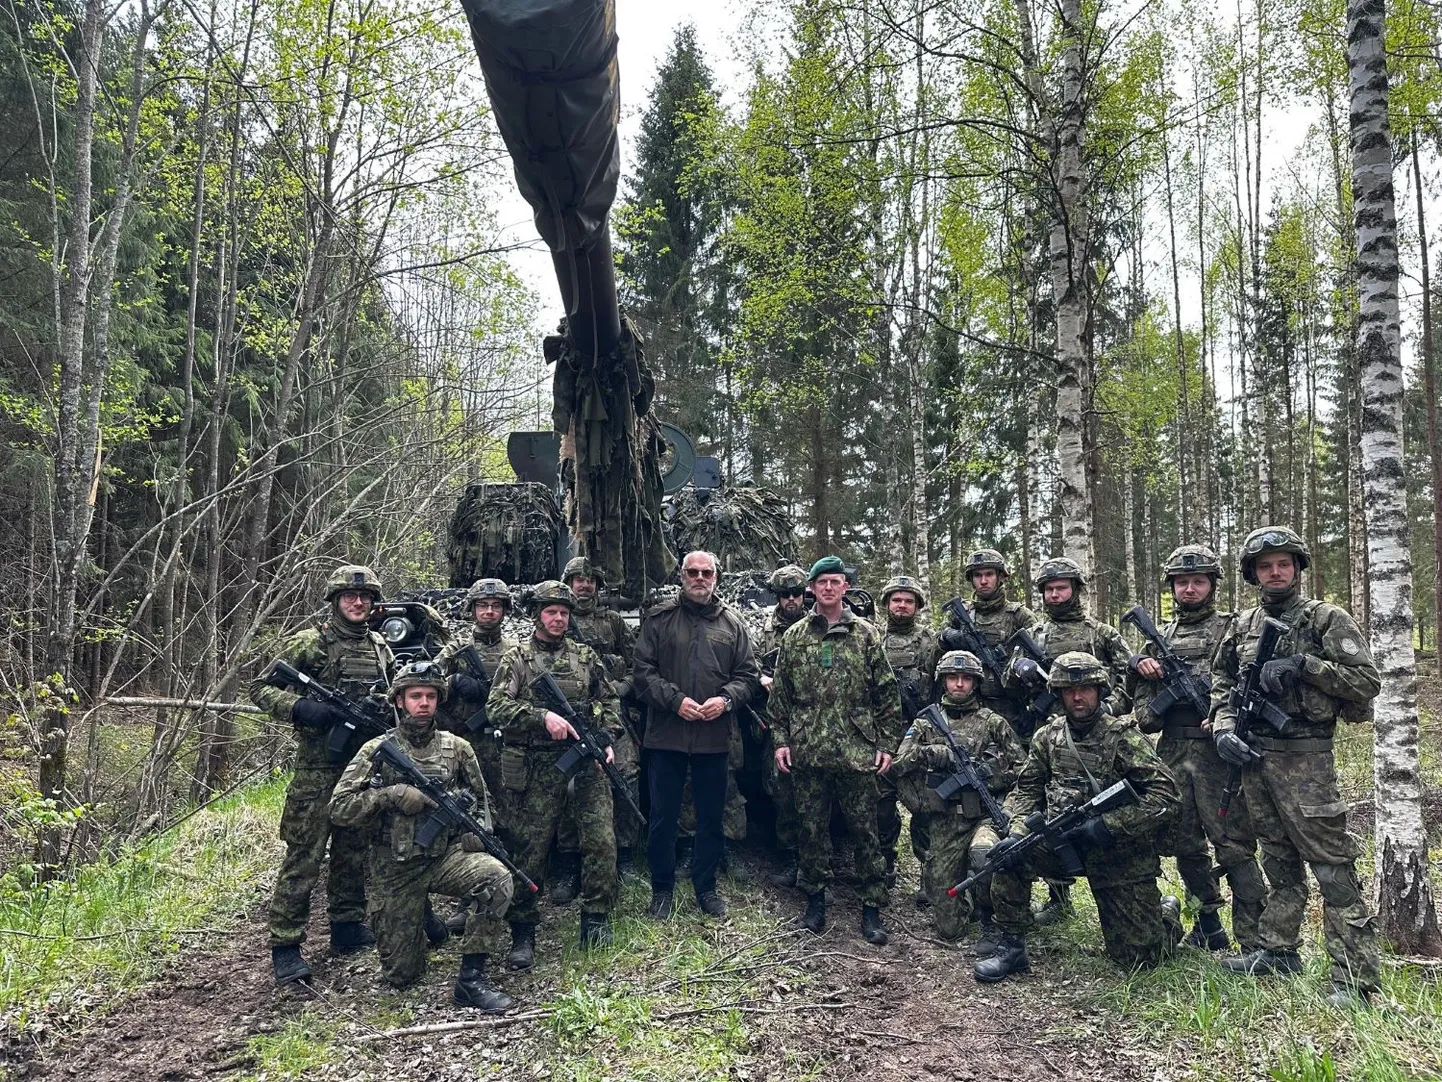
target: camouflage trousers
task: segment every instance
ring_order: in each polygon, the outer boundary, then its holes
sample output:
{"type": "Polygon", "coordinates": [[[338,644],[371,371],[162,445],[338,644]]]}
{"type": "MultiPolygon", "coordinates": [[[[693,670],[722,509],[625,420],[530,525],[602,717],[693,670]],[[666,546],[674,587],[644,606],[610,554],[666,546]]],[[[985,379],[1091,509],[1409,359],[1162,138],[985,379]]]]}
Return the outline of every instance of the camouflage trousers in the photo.
{"type": "Polygon", "coordinates": [[[799,824],[798,869],[797,886],[808,894],[823,891],[832,880],[832,843],[830,826],[833,809],[839,809],[852,839],[856,872],[860,881],[860,894],[863,905],[883,906],[888,901],[884,861],[877,837],[877,778],[871,772],[811,769],[794,765],[792,771],[799,824]]]}
{"type": "MultiPolygon", "coordinates": [[[[1137,852],[1137,841],[1127,838],[1118,843],[1118,849],[1087,856],[1088,880],[1096,904],[1107,956],[1118,965],[1128,969],[1154,967],[1171,954],[1181,939],[1182,929],[1178,922],[1165,916],[1157,883],[1161,868],[1157,855],[1137,852]],[[1121,865],[1104,875],[1095,874],[1108,853],[1120,853],[1121,865]]],[[[1054,853],[1043,846],[1030,851],[1017,869],[995,872],[990,890],[995,920],[1003,932],[1023,935],[1035,924],[1030,902],[1033,882],[1037,878],[1060,879],[1061,867],[1054,853]]]]}
{"type": "Polygon", "coordinates": [[[510,940],[504,918],[512,899],[513,883],[510,873],[496,860],[487,854],[465,852],[456,842],[442,855],[396,861],[388,846],[372,846],[370,860],[370,912],[383,978],[397,988],[415,981],[425,970],[427,942],[424,931],[424,915],[428,893],[459,898],[468,911],[460,952],[493,955],[504,953],[510,940]]]}
{"type": "Polygon", "coordinates": [[[932,814],[928,818],[930,844],[922,871],[922,885],[931,903],[932,918],[939,937],[948,940],[960,939],[968,921],[978,911],[988,912],[992,909],[990,877],[985,878],[969,890],[956,897],[949,896],[948,889],[967,876],[985,860],[986,853],[999,839],[991,820],[975,820],[954,812],[932,814]]]}
{"type": "MultiPolygon", "coordinates": [[[[588,913],[608,913],[614,906],[619,891],[613,818],[613,797],[609,781],[595,763],[586,763],[569,783],[555,764],[568,745],[559,745],[554,749],[547,747],[505,747],[501,772],[506,783],[508,808],[513,809],[512,834],[514,842],[513,860],[537,883],[543,886],[553,840],[569,793],[574,804],[582,858],[581,911],[588,913]]],[[[510,922],[535,922],[538,918],[537,894],[518,887],[507,917],[510,922]]]]}
{"type": "MultiPolygon", "coordinates": [[[[744,745],[738,725],[733,724],[728,749],[726,802],[723,811],[723,837],[729,842],[741,842],[747,837],[747,802],[744,796],[740,793],[735,774],[744,765],[744,745]]],[[[694,837],[696,824],[695,807],[688,776],[683,792],[681,809],[678,821],[678,837],[694,837]]]]}
{"type": "Polygon", "coordinates": [[[506,794],[501,775],[501,743],[492,736],[483,733],[472,736],[468,734],[467,739],[476,753],[488,793],[493,831],[508,847],[510,843],[509,825],[511,820],[506,808],[506,794]]]}
{"type": "MultiPolygon", "coordinates": [[[[877,777],[877,822],[878,840],[884,860],[894,865],[897,858],[898,846],[901,830],[901,820],[898,791],[893,781],[884,774],[877,777]]],[[[913,814],[910,819],[909,832],[913,853],[919,861],[924,862],[929,843],[927,837],[927,816],[913,814]]]]}
{"type": "MultiPolygon", "coordinates": [[[[623,732],[614,745],[615,765],[625,781],[633,799],[639,805],[640,783],[639,754],[629,734],[623,732]]],[[[613,793],[613,830],[616,848],[631,848],[641,840],[641,824],[629,807],[613,793]]],[[[574,793],[568,792],[563,813],[557,828],[556,848],[563,853],[576,853],[582,848],[577,824],[574,793]]]]}
{"type": "Polygon", "coordinates": [[[303,943],[309,918],[311,896],[319,880],[329,841],[330,858],[327,879],[327,911],[331,922],[360,922],[366,915],[365,879],[366,843],[357,831],[331,825],[328,806],[341,769],[299,769],[288,786],[280,823],[280,837],[287,845],[272,896],[269,930],[271,946],[291,946],[303,943]]]}
{"type": "Polygon", "coordinates": [[[776,764],[770,740],[764,742],[766,764],[763,782],[765,794],[772,799],[775,815],[775,835],[777,848],[786,851],[796,851],[799,845],[800,830],[792,775],[782,773],[776,764]]]}
{"type": "Polygon", "coordinates": [[[1180,814],[1160,839],[1160,852],[1175,856],[1179,874],[1204,913],[1217,912],[1225,903],[1218,876],[1226,875],[1232,892],[1232,928],[1235,939],[1245,953],[1259,948],[1259,924],[1267,892],[1256,857],[1257,845],[1244,797],[1233,799],[1225,818],[1218,813],[1230,768],[1217,754],[1212,739],[1164,735],[1158,743],[1158,753],[1174,775],[1181,793],[1180,814]]]}
{"type": "Polygon", "coordinates": [[[1264,745],[1262,761],[1244,774],[1244,791],[1262,853],[1262,866],[1271,889],[1260,922],[1260,947],[1272,950],[1298,950],[1308,896],[1304,865],[1310,866],[1322,896],[1325,945],[1331,960],[1331,979],[1373,990],[1378,986],[1380,962],[1375,923],[1355,870],[1358,842],[1346,829],[1346,802],[1340,797],[1331,750],[1305,751],[1266,750],[1264,745]]]}

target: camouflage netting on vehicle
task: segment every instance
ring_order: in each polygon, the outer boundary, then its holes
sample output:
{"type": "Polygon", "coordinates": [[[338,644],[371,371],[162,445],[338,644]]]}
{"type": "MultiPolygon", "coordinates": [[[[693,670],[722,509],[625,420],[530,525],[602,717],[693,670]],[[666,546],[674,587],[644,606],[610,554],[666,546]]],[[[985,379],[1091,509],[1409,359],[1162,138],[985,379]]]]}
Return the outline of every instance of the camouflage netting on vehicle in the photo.
{"type": "Polygon", "coordinates": [[[562,529],[562,516],[551,490],[542,483],[476,484],[468,486],[451,519],[449,553],[452,586],[466,587],[480,577],[498,577],[509,583],[540,581],[557,576],[556,541],[562,529]]]}
{"type": "Polygon", "coordinates": [[[682,489],[667,500],[668,520],[672,541],[679,553],[701,549],[719,554],[724,569],[765,569],[764,574],[792,558],[795,552],[793,525],[784,500],[769,489],[749,487],[725,487],[712,490],[682,489]]]}

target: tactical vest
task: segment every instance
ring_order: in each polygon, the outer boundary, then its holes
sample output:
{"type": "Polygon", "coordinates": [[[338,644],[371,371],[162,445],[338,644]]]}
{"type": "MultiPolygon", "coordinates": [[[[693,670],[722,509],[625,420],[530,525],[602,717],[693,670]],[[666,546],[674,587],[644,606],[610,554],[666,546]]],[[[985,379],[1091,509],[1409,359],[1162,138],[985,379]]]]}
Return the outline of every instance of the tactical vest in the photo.
{"type": "Polygon", "coordinates": [[[316,678],[322,683],[329,684],[346,697],[356,700],[364,698],[378,679],[387,679],[389,654],[384,639],[374,631],[367,631],[363,637],[352,637],[339,635],[328,620],[319,624],[319,632],[326,656],[325,672],[316,678]]]}
{"type": "MultiPolygon", "coordinates": [[[[416,843],[416,833],[431,814],[428,810],[412,817],[390,809],[383,816],[380,838],[382,844],[388,843],[395,860],[406,861],[421,857],[438,857],[446,852],[452,837],[452,830],[444,830],[424,849],[416,843]]],[[[460,776],[460,760],[457,748],[458,736],[437,729],[424,747],[417,747],[398,734],[395,738],[424,775],[448,790],[454,789],[460,776]]],[[[381,785],[404,784],[406,780],[389,765],[382,763],[375,769],[381,785]]],[[[474,810],[485,826],[487,819],[481,809],[474,810]]]]}
{"type": "MultiPolygon", "coordinates": [[[[1050,754],[1051,775],[1046,784],[1049,816],[1097,794],[1119,779],[1114,775],[1117,747],[1128,721],[1102,716],[1083,736],[1076,735],[1064,719],[1051,723],[1044,732],[1050,754]]],[[[1044,736],[1039,731],[1032,742],[1044,736]]]]}
{"type": "Polygon", "coordinates": [[[1053,661],[1063,653],[1077,651],[1088,653],[1106,663],[1111,659],[1103,658],[1097,651],[1097,630],[1101,624],[1092,617],[1085,615],[1080,620],[1057,621],[1047,617],[1032,633],[1049,661],[1053,661]]]}
{"type": "MultiPolygon", "coordinates": [[[[584,658],[579,644],[568,638],[563,640],[559,649],[554,652],[539,649],[531,639],[519,646],[520,663],[519,684],[516,674],[511,675],[512,688],[517,697],[525,701],[535,701],[529,682],[542,672],[549,672],[577,714],[589,718],[592,672],[584,658]]],[[[516,742],[550,745],[555,743],[543,734],[536,738],[518,737],[516,742]]],[[[513,738],[508,737],[506,742],[511,743],[513,738]]]]}
{"type": "MultiPolygon", "coordinates": [[[[1204,688],[1211,688],[1210,670],[1219,646],[1230,630],[1236,614],[1232,612],[1220,613],[1213,611],[1205,619],[1188,622],[1175,618],[1161,631],[1163,640],[1174,653],[1187,663],[1204,688]]],[[[1187,702],[1179,702],[1156,722],[1167,727],[1161,731],[1169,731],[1179,727],[1193,730],[1181,735],[1200,737],[1202,733],[1196,728],[1202,720],[1187,702]]],[[[1149,690],[1154,694],[1161,690],[1162,683],[1150,683],[1149,690]]],[[[1145,652],[1149,656],[1154,656],[1154,647],[1148,642],[1145,652]]],[[[1138,692],[1138,704],[1143,701],[1138,692]]]]}
{"type": "MultiPolygon", "coordinates": [[[[1338,718],[1350,722],[1363,722],[1373,720],[1372,702],[1358,703],[1330,695],[1302,679],[1272,700],[1295,721],[1287,726],[1286,736],[1330,735],[1338,718]]],[[[1325,659],[1323,636],[1316,624],[1317,613],[1326,603],[1318,599],[1307,599],[1291,622],[1291,630],[1279,639],[1273,658],[1281,659],[1301,653],[1325,659]]],[[[1237,653],[1238,673],[1255,658],[1257,645],[1267,612],[1260,606],[1244,613],[1238,620],[1237,653]]]]}

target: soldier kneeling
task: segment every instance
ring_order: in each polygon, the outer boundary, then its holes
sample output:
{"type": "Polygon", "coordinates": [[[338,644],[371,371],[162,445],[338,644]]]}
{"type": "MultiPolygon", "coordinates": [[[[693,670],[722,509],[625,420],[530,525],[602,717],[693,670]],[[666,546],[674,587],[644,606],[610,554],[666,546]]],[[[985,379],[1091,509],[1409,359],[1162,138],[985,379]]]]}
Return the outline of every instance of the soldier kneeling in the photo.
{"type": "Polygon", "coordinates": [[[427,847],[419,845],[417,834],[434,804],[423,792],[391,775],[391,767],[372,761],[381,740],[396,739],[421,772],[449,791],[468,789],[475,799],[476,817],[489,828],[488,795],[476,755],[464,738],[436,729],[435,713],[446,692],[446,680],[438,665],[417,661],[401,671],[388,690],[400,719],[394,733],[367,741],[347,767],[335,789],[331,805],[331,820],[341,826],[369,828],[370,910],[384,979],[396,988],[417,980],[426,968],[425,911],[429,892],[459,898],[469,909],[462,941],[462,960],[454,991],[455,1003],[498,1014],[513,1006],[513,998],[487,983],[487,958],[504,943],[504,916],[513,895],[512,876],[499,861],[483,852],[481,840],[470,833],[443,830],[427,847]]]}
{"type": "Polygon", "coordinates": [[[1030,968],[1023,936],[1035,921],[1030,906],[1031,886],[1037,876],[1057,877],[1066,874],[1054,850],[1041,846],[1030,850],[1016,867],[1005,867],[1005,852],[1020,842],[1018,830],[1029,816],[1039,812],[1048,820],[1087,801],[1123,779],[1138,793],[1138,801],[1086,820],[1059,840],[1076,849],[1095,899],[1108,957],[1125,968],[1157,965],[1181,940],[1180,905],[1176,898],[1162,899],[1156,883],[1161,871],[1155,836],[1177,812],[1180,798],[1176,782],[1129,717],[1113,718],[1102,711],[1102,696],[1109,683],[1108,671],[1096,657],[1082,652],[1066,652],[1052,662],[1047,685],[1059,693],[1066,716],[1053,718],[1034,733],[1027,759],[1005,806],[1014,831],[992,848],[988,861],[1004,866],[994,874],[991,891],[996,923],[1003,934],[994,955],[975,964],[975,979],[991,983],[1030,968]]]}

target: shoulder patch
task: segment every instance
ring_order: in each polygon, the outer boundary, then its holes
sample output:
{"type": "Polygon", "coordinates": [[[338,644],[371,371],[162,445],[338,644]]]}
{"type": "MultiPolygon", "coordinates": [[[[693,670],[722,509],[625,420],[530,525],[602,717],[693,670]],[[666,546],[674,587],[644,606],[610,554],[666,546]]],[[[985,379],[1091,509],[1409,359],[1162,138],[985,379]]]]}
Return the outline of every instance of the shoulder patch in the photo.
{"type": "Polygon", "coordinates": [[[1350,656],[1357,656],[1361,651],[1360,645],[1352,636],[1344,636],[1340,641],[1341,649],[1350,656]]]}

